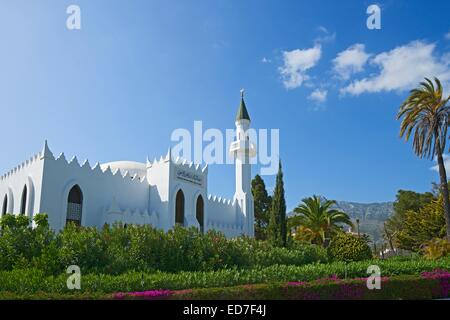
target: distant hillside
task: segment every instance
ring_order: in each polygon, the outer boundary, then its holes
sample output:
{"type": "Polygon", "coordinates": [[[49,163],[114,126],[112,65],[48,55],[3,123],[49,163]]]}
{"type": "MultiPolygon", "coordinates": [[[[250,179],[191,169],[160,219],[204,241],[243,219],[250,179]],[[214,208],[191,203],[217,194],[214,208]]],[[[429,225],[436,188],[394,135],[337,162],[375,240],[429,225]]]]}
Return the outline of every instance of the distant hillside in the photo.
{"type": "Polygon", "coordinates": [[[362,221],[365,220],[369,220],[384,221],[390,217],[393,213],[393,202],[368,203],[370,204],[352,202],[342,201],[337,201],[337,207],[348,214],[354,219],[358,218],[362,221]]]}
{"type": "Polygon", "coordinates": [[[379,242],[383,240],[383,224],[393,213],[393,202],[368,203],[370,204],[342,201],[337,201],[337,207],[348,214],[354,222],[358,218],[360,221],[360,232],[365,233],[371,236],[372,241],[379,242]]]}

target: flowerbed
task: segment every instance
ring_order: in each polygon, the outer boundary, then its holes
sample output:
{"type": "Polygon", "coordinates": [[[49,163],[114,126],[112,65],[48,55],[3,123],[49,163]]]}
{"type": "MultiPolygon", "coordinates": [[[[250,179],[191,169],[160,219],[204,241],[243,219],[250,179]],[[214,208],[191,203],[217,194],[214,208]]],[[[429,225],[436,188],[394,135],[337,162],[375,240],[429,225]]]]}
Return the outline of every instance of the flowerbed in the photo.
{"type": "Polygon", "coordinates": [[[234,286],[235,287],[193,289],[169,291],[165,290],[125,293],[117,293],[113,295],[113,299],[144,299],[203,300],[207,299],[212,300],[273,300],[277,299],[286,300],[348,300],[425,299],[445,298],[449,297],[450,275],[448,271],[439,269],[429,272],[425,272],[420,275],[381,277],[381,289],[368,290],[367,285],[367,278],[339,279],[336,275],[308,282],[297,282],[262,284],[234,286]]]}
{"type": "Polygon", "coordinates": [[[247,284],[280,283],[295,282],[309,282],[321,278],[325,278],[335,274],[341,279],[365,277],[368,266],[379,265],[382,275],[391,277],[401,275],[419,275],[423,272],[430,272],[437,269],[450,270],[450,257],[433,261],[422,259],[417,259],[406,261],[375,260],[349,263],[313,264],[302,266],[293,266],[277,265],[265,268],[245,269],[228,269],[206,272],[188,272],[170,273],[158,272],[150,273],[132,272],[119,275],[91,274],[82,273],[81,284],[81,292],[68,291],[66,283],[68,275],[64,274],[57,276],[46,277],[42,271],[33,269],[6,271],[0,271],[0,292],[12,292],[23,295],[28,295],[37,292],[43,292],[55,294],[96,293],[135,292],[163,289],[172,290],[178,290],[194,288],[214,288],[229,287],[247,284]]]}

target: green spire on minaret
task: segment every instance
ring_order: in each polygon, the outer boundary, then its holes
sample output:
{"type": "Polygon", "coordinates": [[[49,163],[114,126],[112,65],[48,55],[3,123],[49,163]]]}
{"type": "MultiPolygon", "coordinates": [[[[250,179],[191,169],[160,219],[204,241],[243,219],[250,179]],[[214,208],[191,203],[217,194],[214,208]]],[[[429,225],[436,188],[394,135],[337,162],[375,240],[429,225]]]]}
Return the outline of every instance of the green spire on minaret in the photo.
{"type": "Polygon", "coordinates": [[[244,97],[244,89],[241,89],[241,100],[238,112],[236,117],[236,121],[242,120],[245,119],[249,121],[250,121],[250,118],[245,104],[244,97]]]}

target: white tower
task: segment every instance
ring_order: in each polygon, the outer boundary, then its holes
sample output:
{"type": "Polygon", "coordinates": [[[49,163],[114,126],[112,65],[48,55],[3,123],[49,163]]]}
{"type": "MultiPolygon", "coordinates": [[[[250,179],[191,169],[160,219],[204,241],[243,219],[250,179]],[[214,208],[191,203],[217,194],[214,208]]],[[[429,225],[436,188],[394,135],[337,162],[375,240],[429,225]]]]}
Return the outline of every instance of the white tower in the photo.
{"type": "Polygon", "coordinates": [[[244,230],[247,235],[253,237],[254,235],[254,209],[253,198],[251,190],[251,165],[250,160],[256,154],[254,145],[250,141],[248,133],[248,130],[250,126],[250,119],[244,100],[244,90],[241,90],[241,100],[235,123],[236,127],[236,140],[231,145],[230,152],[232,152],[235,158],[236,174],[236,182],[234,199],[237,200],[239,206],[242,212],[244,219],[244,230]]]}

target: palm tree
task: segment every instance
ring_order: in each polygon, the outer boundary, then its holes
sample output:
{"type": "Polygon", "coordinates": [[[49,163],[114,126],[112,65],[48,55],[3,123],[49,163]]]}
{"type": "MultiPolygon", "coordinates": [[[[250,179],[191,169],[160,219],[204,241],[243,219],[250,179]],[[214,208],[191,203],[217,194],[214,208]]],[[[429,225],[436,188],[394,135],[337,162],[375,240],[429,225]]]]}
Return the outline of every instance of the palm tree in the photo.
{"type": "Polygon", "coordinates": [[[289,228],[296,228],[296,237],[309,241],[314,244],[325,245],[327,240],[338,231],[341,230],[341,224],[353,226],[349,216],[344,212],[332,208],[337,202],[330,200],[323,200],[314,194],[314,196],[303,199],[301,204],[294,209],[295,215],[289,219],[289,228]]]}
{"type": "Polygon", "coordinates": [[[447,129],[449,125],[450,107],[448,104],[450,97],[444,98],[443,88],[439,79],[434,78],[435,85],[429,78],[425,78],[418,88],[411,90],[410,94],[400,107],[397,117],[397,119],[403,118],[401,124],[400,137],[404,137],[407,142],[413,132],[413,147],[415,154],[421,158],[427,158],[432,159],[436,157],[438,165],[440,178],[440,187],[443,198],[443,203],[445,215],[447,237],[450,239],[450,207],[449,194],[446,171],[444,166],[443,153],[445,150],[447,135],[447,129]]]}

